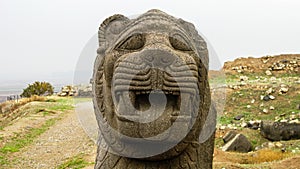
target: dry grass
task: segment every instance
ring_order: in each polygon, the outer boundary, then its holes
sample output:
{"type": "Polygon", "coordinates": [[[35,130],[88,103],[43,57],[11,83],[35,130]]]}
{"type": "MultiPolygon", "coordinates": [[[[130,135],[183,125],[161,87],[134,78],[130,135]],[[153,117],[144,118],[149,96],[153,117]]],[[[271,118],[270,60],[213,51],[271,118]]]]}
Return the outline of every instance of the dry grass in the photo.
{"type": "Polygon", "coordinates": [[[44,101],[46,100],[45,97],[39,96],[34,95],[29,98],[23,98],[18,100],[8,101],[0,104],[0,113],[4,114],[7,113],[12,112],[17,109],[21,106],[22,106],[30,102],[35,101],[44,101]]]}
{"type": "Polygon", "coordinates": [[[17,118],[21,115],[22,112],[18,111],[19,108],[27,104],[28,103],[35,101],[39,101],[41,102],[46,101],[46,99],[45,97],[37,96],[33,96],[29,98],[23,98],[18,100],[8,101],[5,102],[0,104],[0,129],[5,127],[5,126],[9,124],[9,122],[17,118]]]}
{"type": "Polygon", "coordinates": [[[292,154],[288,152],[284,152],[284,153],[279,150],[267,149],[262,149],[258,151],[247,153],[227,152],[223,152],[222,150],[216,149],[215,148],[214,157],[214,162],[220,162],[222,163],[227,162],[239,164],[261,164],[267,162],[273,162],[282,160],[292,156],[292,154]]]}
{"type": "Polygon", "coordinates": [[[280,151],[276,150],[267,149],[263,149],[261,150],[256,152],[248,156],[245,156],[243,159],[242,163],[245,164],[255,164],[267,162],[278,161],[286,158],[291,156],[291,154],[289,153],[284,153],[280,151]]]}

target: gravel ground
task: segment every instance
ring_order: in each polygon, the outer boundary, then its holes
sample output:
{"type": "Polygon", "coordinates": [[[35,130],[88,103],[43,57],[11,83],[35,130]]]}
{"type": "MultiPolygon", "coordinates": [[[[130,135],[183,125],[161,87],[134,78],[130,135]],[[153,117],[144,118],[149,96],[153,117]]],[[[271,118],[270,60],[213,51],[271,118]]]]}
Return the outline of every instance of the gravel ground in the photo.
{"type": "Polygon", "coordinates": [[[75,111],[71,111],[66,113],[64,117],[48,130],[37,138],[34,143],[29,146],[25,148],[20,152],[14,153],[12,158],[16,158],[14,164],[14,168],[26,168],[30,169],[34,168],[39,169],[44,169],[57,168],[57,167],[73,157],[80,154],[84,154],[84,158],[89,162],[93,162],[96,154],[96,146],[94,142],[87,135],[79,122],[75,111]]]}

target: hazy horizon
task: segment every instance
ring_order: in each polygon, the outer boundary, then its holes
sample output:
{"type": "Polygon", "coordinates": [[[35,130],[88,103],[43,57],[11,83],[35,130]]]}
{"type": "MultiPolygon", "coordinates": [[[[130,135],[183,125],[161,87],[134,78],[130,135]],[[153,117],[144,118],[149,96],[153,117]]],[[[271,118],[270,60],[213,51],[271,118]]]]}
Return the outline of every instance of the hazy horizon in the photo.
{"type": "Polygon", "coordinates": [[[288,54],[300,53],[300,25],[298,21],[300,20],[299,1],[293,0],[286,1],[280,0],[269,1],[265,0],[247,0],[243,1],[235,0],[220,1],[214,0],[192,1],[161,1],[155,0],[142,2],[134,0],[123,3],[112,1],[73,1],[69,0],[61,1],[43,1],[29,0],[25,1],[11,0],[0,0],[0,18],[1,22],[0,33],[0,55],[1,59],[0,66],[0,86],[11,85],[15,83],[31,83],[37,80],[55,83],[69,84],[73,83],[75,70],[75,83],[88,82],[91,75],[91,66],[96,55],[97,41],[95,37],[100,23],[106,18],[116,13],[131,16],[143,13],[150,9],[156,8],[164,11],[173,16],[178,17],[193,23],[201,34],[206,37],[213,48],[218,57],[220,64],[211,59],[211,68],[218,68],[226,61],[230,61],[240,57],[258,57],[267,55],[288,54]]]}

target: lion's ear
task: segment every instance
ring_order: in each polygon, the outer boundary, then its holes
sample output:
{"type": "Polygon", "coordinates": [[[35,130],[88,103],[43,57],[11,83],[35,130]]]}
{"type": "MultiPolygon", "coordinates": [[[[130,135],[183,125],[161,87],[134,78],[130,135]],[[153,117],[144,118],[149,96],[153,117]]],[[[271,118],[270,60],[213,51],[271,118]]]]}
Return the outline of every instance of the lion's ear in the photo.
{"type": "Polygon", "coordinates": [[[99,28],[98,34],[99,44],[98,54],[100,54],[106,50],[115,40],[116,38],[126,26],[127,24],[130,20],[126,17],[122,15],[118,14],[117,14],[110,17],[109,17],[103,21],[99,28]]]}

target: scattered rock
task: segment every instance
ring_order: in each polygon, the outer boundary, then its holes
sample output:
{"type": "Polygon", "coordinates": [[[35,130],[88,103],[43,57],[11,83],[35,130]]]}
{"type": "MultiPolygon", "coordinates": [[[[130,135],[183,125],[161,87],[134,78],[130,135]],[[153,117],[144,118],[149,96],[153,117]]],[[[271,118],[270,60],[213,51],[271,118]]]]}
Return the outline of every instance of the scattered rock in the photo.
{"type": "Polygon", "coordinates": [[[275,146],[276,145],[272,142],[266,142],[262,144],[262,147],[265,148],[274,148],[275,146]]]}
{"type": "Polygon", "coordinates": [[[245,122],[243,122],[242,124],[241,122],[241,127],[245,128],[246,127],[249,125],[245,122]]]}
{"type": "Polygon", "coordinates": [[[251,105],[250,105],[245,106],[249,109],[250,107],[251,109],[251,105]]]}
{"type": "Polygon", "coordinates": [[[277,122],[263,121],[261,124],[261,132],[262,136],[270,140],[275,141],[285,140],[296,139],[300,139],[300,124],[296,123],[277,122]]]}
{"type": "Polygon", "coordinates": [[[254,121],[252,120],[248,122],[247,125],[248,128],[256,130],[260,128],[261,120],[256,120],[254,121]]]}
{"type": "Polygon", "coordinates": [[[269,95],[265,95],[267,96],[263,96],[262,100],[267,101],[271,100],[270,99],[269,95]]]}
{"type": "Polygon", "coordinates": [[[249,78],[246,76],[240,76],[240,81],[248,81],[249,78]]]}
{"type": "MultiPolygon", "coordinates": [[[[251,102],[253,105],[255,103],[255,99],[252,99],[251,102]]],[[[300,104],[298,105],[300,106],[300,104]]],[[[300,109],[300,107],[298,108],[300,109]]]]}
{"type": "Polygon", "coordinates": [[[283,86],[285,87],[281,87],[279,91],[280,94],[287,93],[289,89],[287,88],[289,87],[283,86]]]}
{"type": "Polygon", "coordinates": [[[273,110],[276,109],[272,106],[271,105],[269,109],[271,110],[273,110]]]}
{"type": "Polygon", "coordinates": [[[270,82],[274,84],[278,81],[277,80],[276,77],[272,76],[270,79],[270,82]]]}
{"type": "Polygon", "coordinates": [[[272,95],[269,95],[269,97],[272,101],[273,100],[276,98],[272,95]]]}
{"type": "Polygon", "coordinates": [[[78,90],[78,95],[76,96],[81,97],[92,97],[92,85],[90,84],[88,85],[79,85],[77,86],[78,90]]]}
{"type": "Polygon", "coordinates": [[[220,126],[219,130],[220,129],[221,130],[225,130],[226,128],[226,126],[220,126]]]}
{"type": "Polygon", "coordinates": [[[76,93],[76,91],[74,87],[70,85],[69,85],[62,87],[61,91],[56,95],[63,97],[68,96],[74,96],[76,93]]]}
{"type": "Polygon", "coordinates": [[[297,104],[296,109],[300,110],[300,104],[297,104]]]}
{"type": "Polygon", "coordinates": [[[268,113],[268,109],[263,109],[263,113],[268,113]]]}
{"type": "MultiPolygon", "coordinates": [[[[241,134],[236,134],[233,138],[224,145],[222,149],[224,151],[229,151],[244,152],[248,152],[252,150],[252,146],[251,144],[245,136],[241,134]]],[[[231,134],[230,137],[232,137],[231,134]]]]}
{"type": "Polygon", "coordinates": [[[283,119],[279,121],[282,123],[287,123],[289,121],[287,119],[283,119]]]}
{"type": "Polygon", "coordinates": [[[272,74],[273,73],[269,70],[268,70],[264,73],[268,76],[271,76],[272,74]]]}
{"type": "Polygon", "coordinates": [[[231,130],[232,131],[227,132],[223,138],[223,141],[225,144],[235,137],[237,134],[236,132],[231,130]]]}
{"type": "Polygon", "coordinates": [[[266,92],[267,95],[271,95],[269,94],[273,93],[273,88],[269,88],[266,92]]]}
{"type": "Polygon", "coordinates": [[[234,116],[234,120],[240,120],[245,116],[243,115],[239,115],[235,117],[234,116]]]}
{"type": "Polygon", "coordinates": [[[274,143],[276,148],[281,148],[285,145],[281,144],[283,143],[277,142],[275,143],[274,143]]]}

